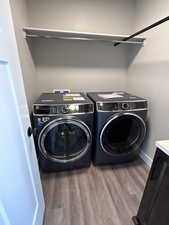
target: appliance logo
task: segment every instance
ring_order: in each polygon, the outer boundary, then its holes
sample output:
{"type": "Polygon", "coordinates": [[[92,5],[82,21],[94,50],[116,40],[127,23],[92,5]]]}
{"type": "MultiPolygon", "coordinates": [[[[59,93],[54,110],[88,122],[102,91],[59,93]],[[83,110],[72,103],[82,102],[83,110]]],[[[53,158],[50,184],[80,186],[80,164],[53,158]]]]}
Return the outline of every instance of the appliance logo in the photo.
{"type": "Polygon", "coordinates": [[[41,117],[43,118],[38,118],[38,125],[41,126],[42,126],[49,121],[50,118],[48,117],[41,117]]]}
{"type": "Polygon", "coordinates": [[[45,123],[49,121],[49,117],[42,117],[42,122],[45,123]]]}

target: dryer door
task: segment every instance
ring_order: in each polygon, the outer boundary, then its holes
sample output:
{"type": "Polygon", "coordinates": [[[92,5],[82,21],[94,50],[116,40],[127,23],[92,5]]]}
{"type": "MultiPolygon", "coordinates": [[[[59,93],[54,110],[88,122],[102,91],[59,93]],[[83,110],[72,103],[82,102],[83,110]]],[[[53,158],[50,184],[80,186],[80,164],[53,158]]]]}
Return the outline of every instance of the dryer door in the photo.
{"type": "Polygon", "coordinates": [[[117,155],[128,154],[136,152],[142,143],[144,139],[146,132],[146,126],[144,121],[142,118],[135,114],[129,113],[122,113],[124,114],[119,114],[111,118],[105,125],[102,130],[100,137],[100,143],[104,151],[112,155],[117,155]]]}
{"type": "Polygon", "coordinates": [[[38,142],[40,151],[43,155],[46,158],[53,161],[61,163],[65,163],[74,161],[79,159],[84,156],[89,149],[89,147],[91,143],[92,138],[91,137],[91,133],[89,129],[82,121],[74,119],[58,119],[60,120],[55,120],[50,123],[41,131],[38,142]]]}

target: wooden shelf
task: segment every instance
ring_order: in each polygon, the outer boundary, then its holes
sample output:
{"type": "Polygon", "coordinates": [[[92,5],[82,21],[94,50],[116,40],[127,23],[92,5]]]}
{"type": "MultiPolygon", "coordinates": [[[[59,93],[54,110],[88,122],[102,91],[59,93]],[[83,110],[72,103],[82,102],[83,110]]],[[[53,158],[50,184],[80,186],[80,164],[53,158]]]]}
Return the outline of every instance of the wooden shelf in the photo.
{"type": "Polygon", "coordinates": [[[62,30],[48,29],[34,28],[30,27],[26,27],[22,29],[25,33],[25,37],[28,38],[34,38],[59,39],[79,40],[90,41],[102,41],[116,43],[121,43],[139,45],[143,45],[145,38],[140,37],[134,38],[129,41],[124,42],[124,41],[121,40],[129,35],[116,35],[101,33],[90,33],[84,32],[68,31],[62,30]]]}

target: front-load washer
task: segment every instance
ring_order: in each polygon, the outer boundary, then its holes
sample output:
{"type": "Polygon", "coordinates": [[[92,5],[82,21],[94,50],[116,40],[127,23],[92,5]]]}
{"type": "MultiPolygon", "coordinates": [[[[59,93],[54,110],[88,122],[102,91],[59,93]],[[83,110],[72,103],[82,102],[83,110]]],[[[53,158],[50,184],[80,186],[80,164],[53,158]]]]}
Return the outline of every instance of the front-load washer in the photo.
{"type": "Polygon", "coordinates": [[[40,167],[42,171],[50,172],[67,170],[81,168],[89,167],[91,162],[91,148],[92,140],[93,118],[94,106],[91,100],[86,96],[82,93],[67,93],[63,94],[55,93],[43,93],[33,106],[33,120],[34,136],[39,162],[40,167]]]}
{"type": "Polygon", "coordinates": [[[146,127],[147,113],[147,100],[124,92],[92,92],[88,93],[88,97],[92,99],[95,104],[95,120],[94,138],[93,161],[94,165],[102,165],[115,164],[127,162],[131,161],[137,158],[140,152],[141,146],[144,140],[146,133],[147,125],[146,127]]]}

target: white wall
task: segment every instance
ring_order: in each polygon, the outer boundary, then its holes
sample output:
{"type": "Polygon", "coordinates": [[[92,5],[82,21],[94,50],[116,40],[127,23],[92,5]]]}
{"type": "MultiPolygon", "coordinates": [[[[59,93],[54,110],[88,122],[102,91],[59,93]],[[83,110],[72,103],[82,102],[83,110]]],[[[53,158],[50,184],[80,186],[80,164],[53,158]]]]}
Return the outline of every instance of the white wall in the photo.
{"type": "Polygon", "coordinates": [[[11,6],[13,19],[15,30],[16,36],[19,52],[21,63],[25,88],[27,98],[28,102],[29,108],[31,111],[32,104],[36,98],[36,82],[35,69],[33,61],[31,55],[30,50],[24,37],[22,29],[23,27],[28,25],[27,9],[26,4],[26,0],[10,0],[10,4],[11,6]]]}
{"type": "Polygon", "coordinates": [[[133,25],[135,5],[135,0],[87,0],[27,0],[28,4],[28,9],[30,24],[36,27],[41,27],[56,28],[60,29],[81,31],[92,32],[103,32],[119,34],[128,34],[133,29],[133,25]]]}
{"type": "MultiPolygon", "coordinates": [[[[128,72],[127,83],[127,87],[128,91],[141,96],[148,98],[149,102],[149,134],[143,150],[148,156],[152,158],[154,154],[155,150],[155,141],[163,139],[169,139],[169,122],[168,124],[169,106],[168,102],[169,100],[169,22],[168,22],[144,34],[147,39],[146,45],[138,53],[135,48],[130,54],[131,59],[128,72]]],[[[137,3],[136,13],[136,17],[135,21],[136,25],[135,29],[137,30],[142,28],[153,23],[162,18],[169,15],[169,0],[148,0],[138,0],[137,3]]]]}
{"type": "Polygon", "coordinates": [[[55,88],[70,88],[75,91],[109,90],[125,90],[127,67],[127,55],[125,47],[119,48],[114,48],[109,43],[108,45],[104,44],[90,42],[64,41],[56,41],[36,40],[32,46],[32,50],[34,57],[36,68],[36,74],[38,81],[38,87],[39,94],[44,91],[49,91],[55,88]]]}
{"type": "MultiPolygon", "coordinates": [[[[125,46],[114,48],[111,43],[77,41],[45,40],[34,39],[31,44],[32,48],[33,58],[36,66],[37,88],[38,94],[44,91],[49,91],[55,88],[70,88],[73,90],[81,91],[102,90],[125,90],[126,86],[127,65],[128,52],[125,46]]],[[[135,0],[104,0],[106,1],[98,0],[47,0],[28,0],[29,26],[61,29],[91,32],[104,32],[118,34],[126,34],[131,33],[133,26],[133,18],[135,7],[135,0]]]]}

